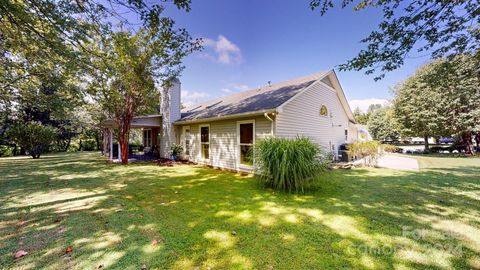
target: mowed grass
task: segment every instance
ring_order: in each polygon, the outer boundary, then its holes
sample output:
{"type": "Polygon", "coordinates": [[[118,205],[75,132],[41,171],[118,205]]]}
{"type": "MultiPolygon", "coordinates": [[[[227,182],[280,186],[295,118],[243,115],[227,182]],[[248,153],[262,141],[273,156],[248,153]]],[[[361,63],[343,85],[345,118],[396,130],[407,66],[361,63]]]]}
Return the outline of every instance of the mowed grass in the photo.
{"type": "Polygon", "coordinates": [[[381,169],[360,169],[332,171],[321,178],[316,190],[305,195],[287,195],[260,188],[252,177],[196,166],[159,167],[151,163],[141,163],[125,166],[108,163],[96,153],[71,153],[45,156],[38,160],[27,158],[0,158],[0,269],[94,269],[101,265],[103,269],[139,269],[144,265],[150,269],[480,269],[480,158],[467,158],[418,157],[422,168],[421,172],[404,172],[381,169]],[[29,254],[16,260],[13,253],[23,249],[29,254]],[[74,250],[70,253],[64,252],[70,246],[74,250]]]}

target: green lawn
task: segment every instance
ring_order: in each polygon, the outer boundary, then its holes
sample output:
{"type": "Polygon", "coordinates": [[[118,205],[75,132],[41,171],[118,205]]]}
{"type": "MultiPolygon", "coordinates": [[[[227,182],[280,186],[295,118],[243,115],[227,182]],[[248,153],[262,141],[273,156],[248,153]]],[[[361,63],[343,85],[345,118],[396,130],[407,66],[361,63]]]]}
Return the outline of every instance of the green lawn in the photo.
{"type": "Polygon", "coordinates": [[[12,158],[0,159],[0,268],[37,269],[93,269],[100,264],[103,268],[138,269],[145,265],[150,269],[346,269],[411,269],[480,269],[480,158],[464,158],[418,157],[422,168],[421,172],[401,172],[382,169],[359,169],[334,171],[322,177],[317,190],[306,195],[286,195],[259,188],[252,177],[196,166],[159,167],[149,162],[125,166],[110,164],[93,152],[43,156],[39,161],[28,158],[12,158]],[[15,261],[13,255],[19,249],[29,254],[15,261]],[[65,254],[67,246],[73,247],[73,252],[65,254]]]}

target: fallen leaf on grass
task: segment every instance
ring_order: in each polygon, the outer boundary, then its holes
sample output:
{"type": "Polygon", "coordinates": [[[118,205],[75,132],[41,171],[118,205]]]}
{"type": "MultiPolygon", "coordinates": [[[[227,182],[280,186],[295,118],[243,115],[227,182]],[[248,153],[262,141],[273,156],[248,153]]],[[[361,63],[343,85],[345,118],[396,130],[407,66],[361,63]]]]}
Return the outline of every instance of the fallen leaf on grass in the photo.
{"type": "Polygon", "coordinates": [[[96,267],[96,269],[100,269],[103,268],[103,264],[98,264],[96,267]]]}
{"type": "Polygon", "coordinates": [[[15,255],[15,259],[17,259],[24,256],[28,254],[29,253],[23,250],[20,250],[16,252],[15,255]]]}
{"type": "Polygon", "coordinates": [[[66,249],[65,253],[68,254],[72,252],[73,252],[73,247],[72,246],[68,246],[66,249]]]}

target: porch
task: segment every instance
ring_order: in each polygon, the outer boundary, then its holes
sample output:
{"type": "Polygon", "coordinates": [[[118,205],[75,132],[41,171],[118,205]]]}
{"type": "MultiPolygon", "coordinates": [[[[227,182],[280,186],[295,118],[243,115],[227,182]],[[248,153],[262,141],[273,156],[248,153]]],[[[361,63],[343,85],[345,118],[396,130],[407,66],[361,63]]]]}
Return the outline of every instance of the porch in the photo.
{"type": "MultiPolygon", "coordinates": [[[[129,162],[137,161],[154,160],[159,159],[161,151],[160,146],[162,122],[162,115],[147,115],[136,117],[131,121],[131,130],[140,129],[142,138],[141,140],[142,144],[141,145],[129,143],[129,162]]],[[[120,144],[119,144],[114,131],[118,126],[112,118],[102,123],[103,131],[103,155],[114,162],[120,162],[120,144]]]]}

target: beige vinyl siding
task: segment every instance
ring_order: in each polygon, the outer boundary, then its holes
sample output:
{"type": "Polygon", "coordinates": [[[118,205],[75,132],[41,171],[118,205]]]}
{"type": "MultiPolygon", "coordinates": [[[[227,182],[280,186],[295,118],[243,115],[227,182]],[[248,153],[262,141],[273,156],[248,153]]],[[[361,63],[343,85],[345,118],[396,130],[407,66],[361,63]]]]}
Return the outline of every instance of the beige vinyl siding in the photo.
{"type": "Polygon", "coordinates": [[[255,140],[257,141],[271,135],[272,123],[262,115],[261,116],[257,116],[227,120],[215,121],[189,125],[192,139],[191,160],[192,161],[217,167],[237,170],[238,153],[237,132],[237,121],[250,120],[255,120],[255,140]],[[210,159],[206,162],[201,159],[200,148],[200,133],[199,126],[203,125],[208,123],[210,126],[210,159]]]}
{"type": "Polygon", "coordinates": [[[322,83],[317,82],[294,98],[283,107],[283,111],[277,115],[276,122],[276,136],[292,138],[299,136],[309,137],[315,142],[322,146],[324,150],[330,152],[332,143],[335,147],[335,153],[338,149],[338,145],[345,143],[345,129],[349,129],[349,121],[346,113],[337,95],[336,91],[322,83]],[[320,116],[320,106],[327,105],[329,117],[320,116]]]}
{"type": "Polygon", "coordinates": [[[357,125],[350,122],[349,123],[349,137],[348,135],[349,142],[353,142],[359,140],[358,131],[357,125]]]}

